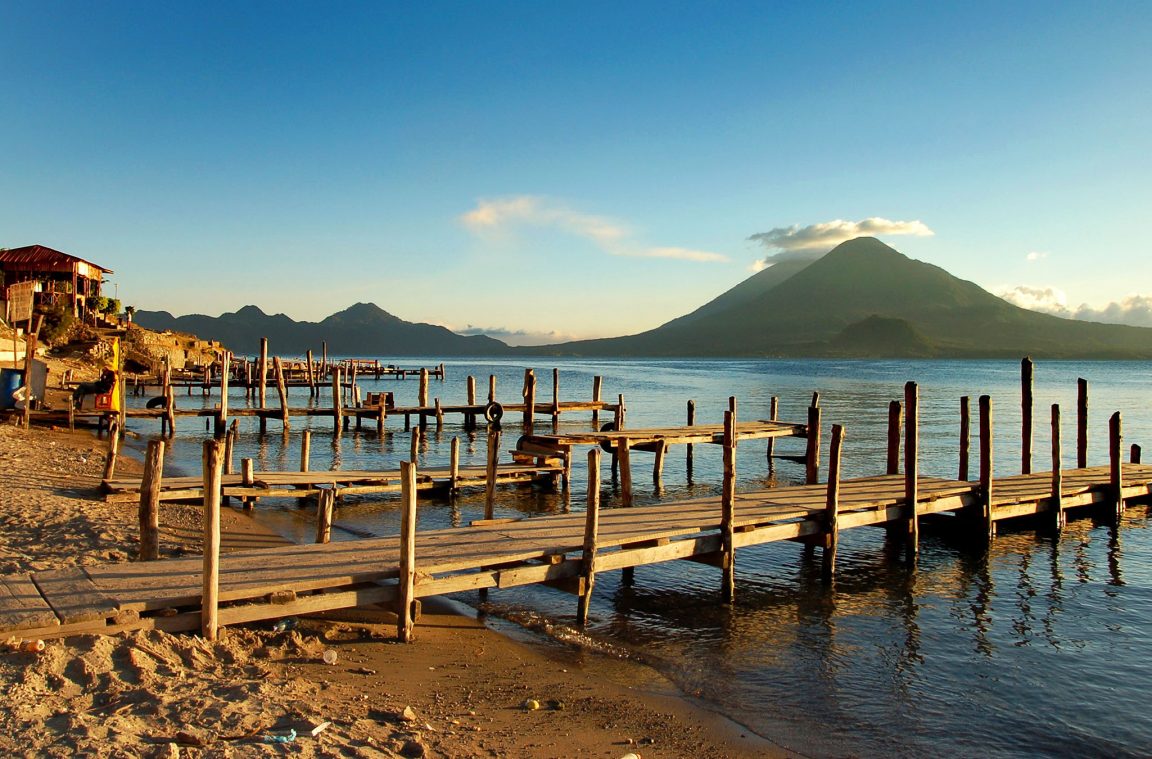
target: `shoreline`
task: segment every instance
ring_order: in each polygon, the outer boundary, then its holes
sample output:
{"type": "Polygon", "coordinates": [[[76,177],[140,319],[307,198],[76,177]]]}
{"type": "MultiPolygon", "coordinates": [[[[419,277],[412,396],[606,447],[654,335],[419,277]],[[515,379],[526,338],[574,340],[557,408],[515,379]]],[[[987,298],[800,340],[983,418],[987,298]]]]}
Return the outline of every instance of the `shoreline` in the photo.
{"type": "MultiPolygon", "coordinates": [[[[180,756],[232,756],[238,747],[223,728],[268,731],[293,720],[299,724],[298,755],[405,756],[644,756],[788,756],[792,754],[690,698],[649,667],[546,640],[520,628],[520,635],[509,635],[513,622],[486,622],[476,610],[462,614],[459,601],[428,601],[413,644],[396,644],[392,613],[376,610],[372,622],[300,618],[292,630],[277,633],[266,624],[226,628],[221,641],[210,645],[197,636],[144,632],[115,636],[81,636],[50,642],[44,654],[0,653],[0,679],[15,705],[0,715],[0,749],[18,756],[65,756],[117,746],[128,756],[174,755],[150,753],[176,746],[180,756]],[[83,716],[113,703],[115,719],[96,727],[83,716]],[[239,703],[229,695],[256,687],[259,703],[239,703]],[[333,723],[315,738],[301,730],[312,720],[333,723]],[[328,646],[339,652],[336,665],[322,664],[319,654],[328,646]],[[300,703],[311,703],[315,713],[301,714],[300,703]],[[406,706],[418,719],[404,720],[406,706]]],[[[9,574],[83,564],[133,560],[138,530],[135,509],[102,501],[96,492],[106,448],[87,433],[33,428],[28,432],[6,425],[0,428],[0,462],[12,475],[0,483],[5,538],[0,546],[0,573],[9,574]]],[[[162,512],[162,556],[198,554],[200,510],[194,505],[166,505],[162,512]]],[[[282,539],[238,509],[222,510],[224,551],[249,548],[282,539]]],[[[140,471],[141,466],[125,446],[117,465],[120,471],[140,471]]]]}

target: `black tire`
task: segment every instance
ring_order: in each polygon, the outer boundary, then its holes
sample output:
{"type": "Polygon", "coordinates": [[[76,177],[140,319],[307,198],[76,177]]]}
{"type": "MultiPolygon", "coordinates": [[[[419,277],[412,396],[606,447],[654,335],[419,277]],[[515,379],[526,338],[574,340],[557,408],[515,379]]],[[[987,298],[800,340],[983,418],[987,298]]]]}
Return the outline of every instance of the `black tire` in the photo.
{"type": "MultiPolygon", "coordinates": [[[[607,452],[611,453],[615,453],[615,445],[605,440],[600,443],[600,447],[607,452]]],[[[609,432],[614,431],[617,429],[614,422],[607,422],[600,427],[600,432],[609,432]]]]}
{"type": "Polygon", "coordinates": [[[494,401],[488,403],[484,409],[484,416],[487,422],[492,423],[499,423],[503,416],[504,411],[502,405],[494,401]]]}
{"type": "Polygon", "coordinates": [[[152,410],[166,408],[166,397],[160,396],[149,399],[146,404],[146,408],[152,410]]]}

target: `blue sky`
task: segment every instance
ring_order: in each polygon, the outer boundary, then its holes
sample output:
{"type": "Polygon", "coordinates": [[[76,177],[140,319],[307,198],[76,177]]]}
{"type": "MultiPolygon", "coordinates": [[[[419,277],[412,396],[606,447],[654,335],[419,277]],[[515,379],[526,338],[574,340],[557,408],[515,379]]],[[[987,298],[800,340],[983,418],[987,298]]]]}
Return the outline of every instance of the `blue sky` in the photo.
{"type": "Polygon", "coordinates": [[[818,254],[845,236],[868,230],[906,254],[1034,305],[1084,316],[1139,320],[1150,315],[1152,284],[1145,222],[1152,207],[1152,3],[274,3],[0,2],[0,247],[42,243],[112,267],[116,293],[137,308],[218,314],[250,303],[300,319],[318,319],[358,301],[371,301],[405,319],[563,338],[631,333],[682,315],[739,282],[770,256],[818,254]]]}

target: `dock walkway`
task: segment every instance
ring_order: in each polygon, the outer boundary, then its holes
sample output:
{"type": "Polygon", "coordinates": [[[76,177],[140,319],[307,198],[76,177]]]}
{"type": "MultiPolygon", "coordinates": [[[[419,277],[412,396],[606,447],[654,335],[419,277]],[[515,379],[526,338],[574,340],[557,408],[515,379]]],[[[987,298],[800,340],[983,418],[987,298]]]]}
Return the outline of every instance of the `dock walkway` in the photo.
{"type": "MultiPolygon", "coordinates": [[[[595,573],[683,559],[734,567],[737,548],[784,540],[809,540],[833,549],[839,532],[864,526],[899,525],[926,515],[947,513],[961,518],[955,524],[997,521],[1088,506],[1116,504],[1119,484],[1121,501],[1152,495],[1152,465],[1123,464],[1119,472],[1108,466],[1063,471],[1058,479],[1048,472],[993,479],[990,489],[977,483],[922,476],[884,475],[829,483],[737,493],[732,500],[730,524],[726,526],[722,499],[713,497],[639,507],[599,510],[597,486],[588,511],[516,520],[486,520],[467,527],[416,532],[414,526],[403,535],[314,545],[297,545],[221,555],[219,567],[219,624],[233,624],[375,603],[411,610],[417,598],[459,591],[540,583],[558,584],[582,595],[582,606],[594,583],[595,573]],[[908,491],[915,492],[915,510],[908,506],[908,491]]],[[[193,630],[202,626],[203,562],[199,557],[157,561],[96,565],[0,578],[0,634],[42,638],[137,629],[193,630]]],[[[405,493],[406,523],[415,525],[415,491],[405,493]]],[[[410,639],[412,621],[401,613],[400,637],[410,639]]]]}

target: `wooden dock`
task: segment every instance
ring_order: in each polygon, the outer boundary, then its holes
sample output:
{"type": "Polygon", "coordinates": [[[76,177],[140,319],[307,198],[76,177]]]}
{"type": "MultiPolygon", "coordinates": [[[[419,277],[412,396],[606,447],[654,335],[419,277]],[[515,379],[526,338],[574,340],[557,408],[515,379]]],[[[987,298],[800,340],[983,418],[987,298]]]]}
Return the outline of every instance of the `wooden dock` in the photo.
{"type": "MultiPolygon", "coordinates": [[[[592,491],[588,512],[514,520],[485,520],[472,526],[318,545],[298,545],[220,555],[218,624],[234,624],[375,603],[411,610],[417,598],[461,591],[551,582],[588,597],[597,573],[683,559],[734,567],[736,548],[783,540],[814,540],[828,551],[842,530],[894,524],[937,514],[956,516],[955,525],[993,523],[1024,516],[1061,514],[1066,510],[1103,505],[1111,514],[1118,499],[1112,466],[1063,471],[1058,479],[1050,471],[993,480],[990,502],[981,483],[922,476],[915,479],[916,510],[908,508],[908,476],[888,475],[734,494],[729,518],[722,498],[707,498],[623,509],[598,509],[599,487],[592,491]],[[415,550],[409,555],[402,549],[409,539],[415,550]]],[[[135,629],[193,630],[202,627],[203,563],[200,557],[79,567],[0,578],[0,635],[47,638],[86,633],[111,633],[135,629]]],[[[1152,495],[1152,465],[1123,464],[1120,472],[1123,502],[1152,495]]],[[[412,619],[401,612],[400,634],[410,636],[412,619]]],[[[405,488],[406,507],[415,513],[415,488],[405,488]]]]}

